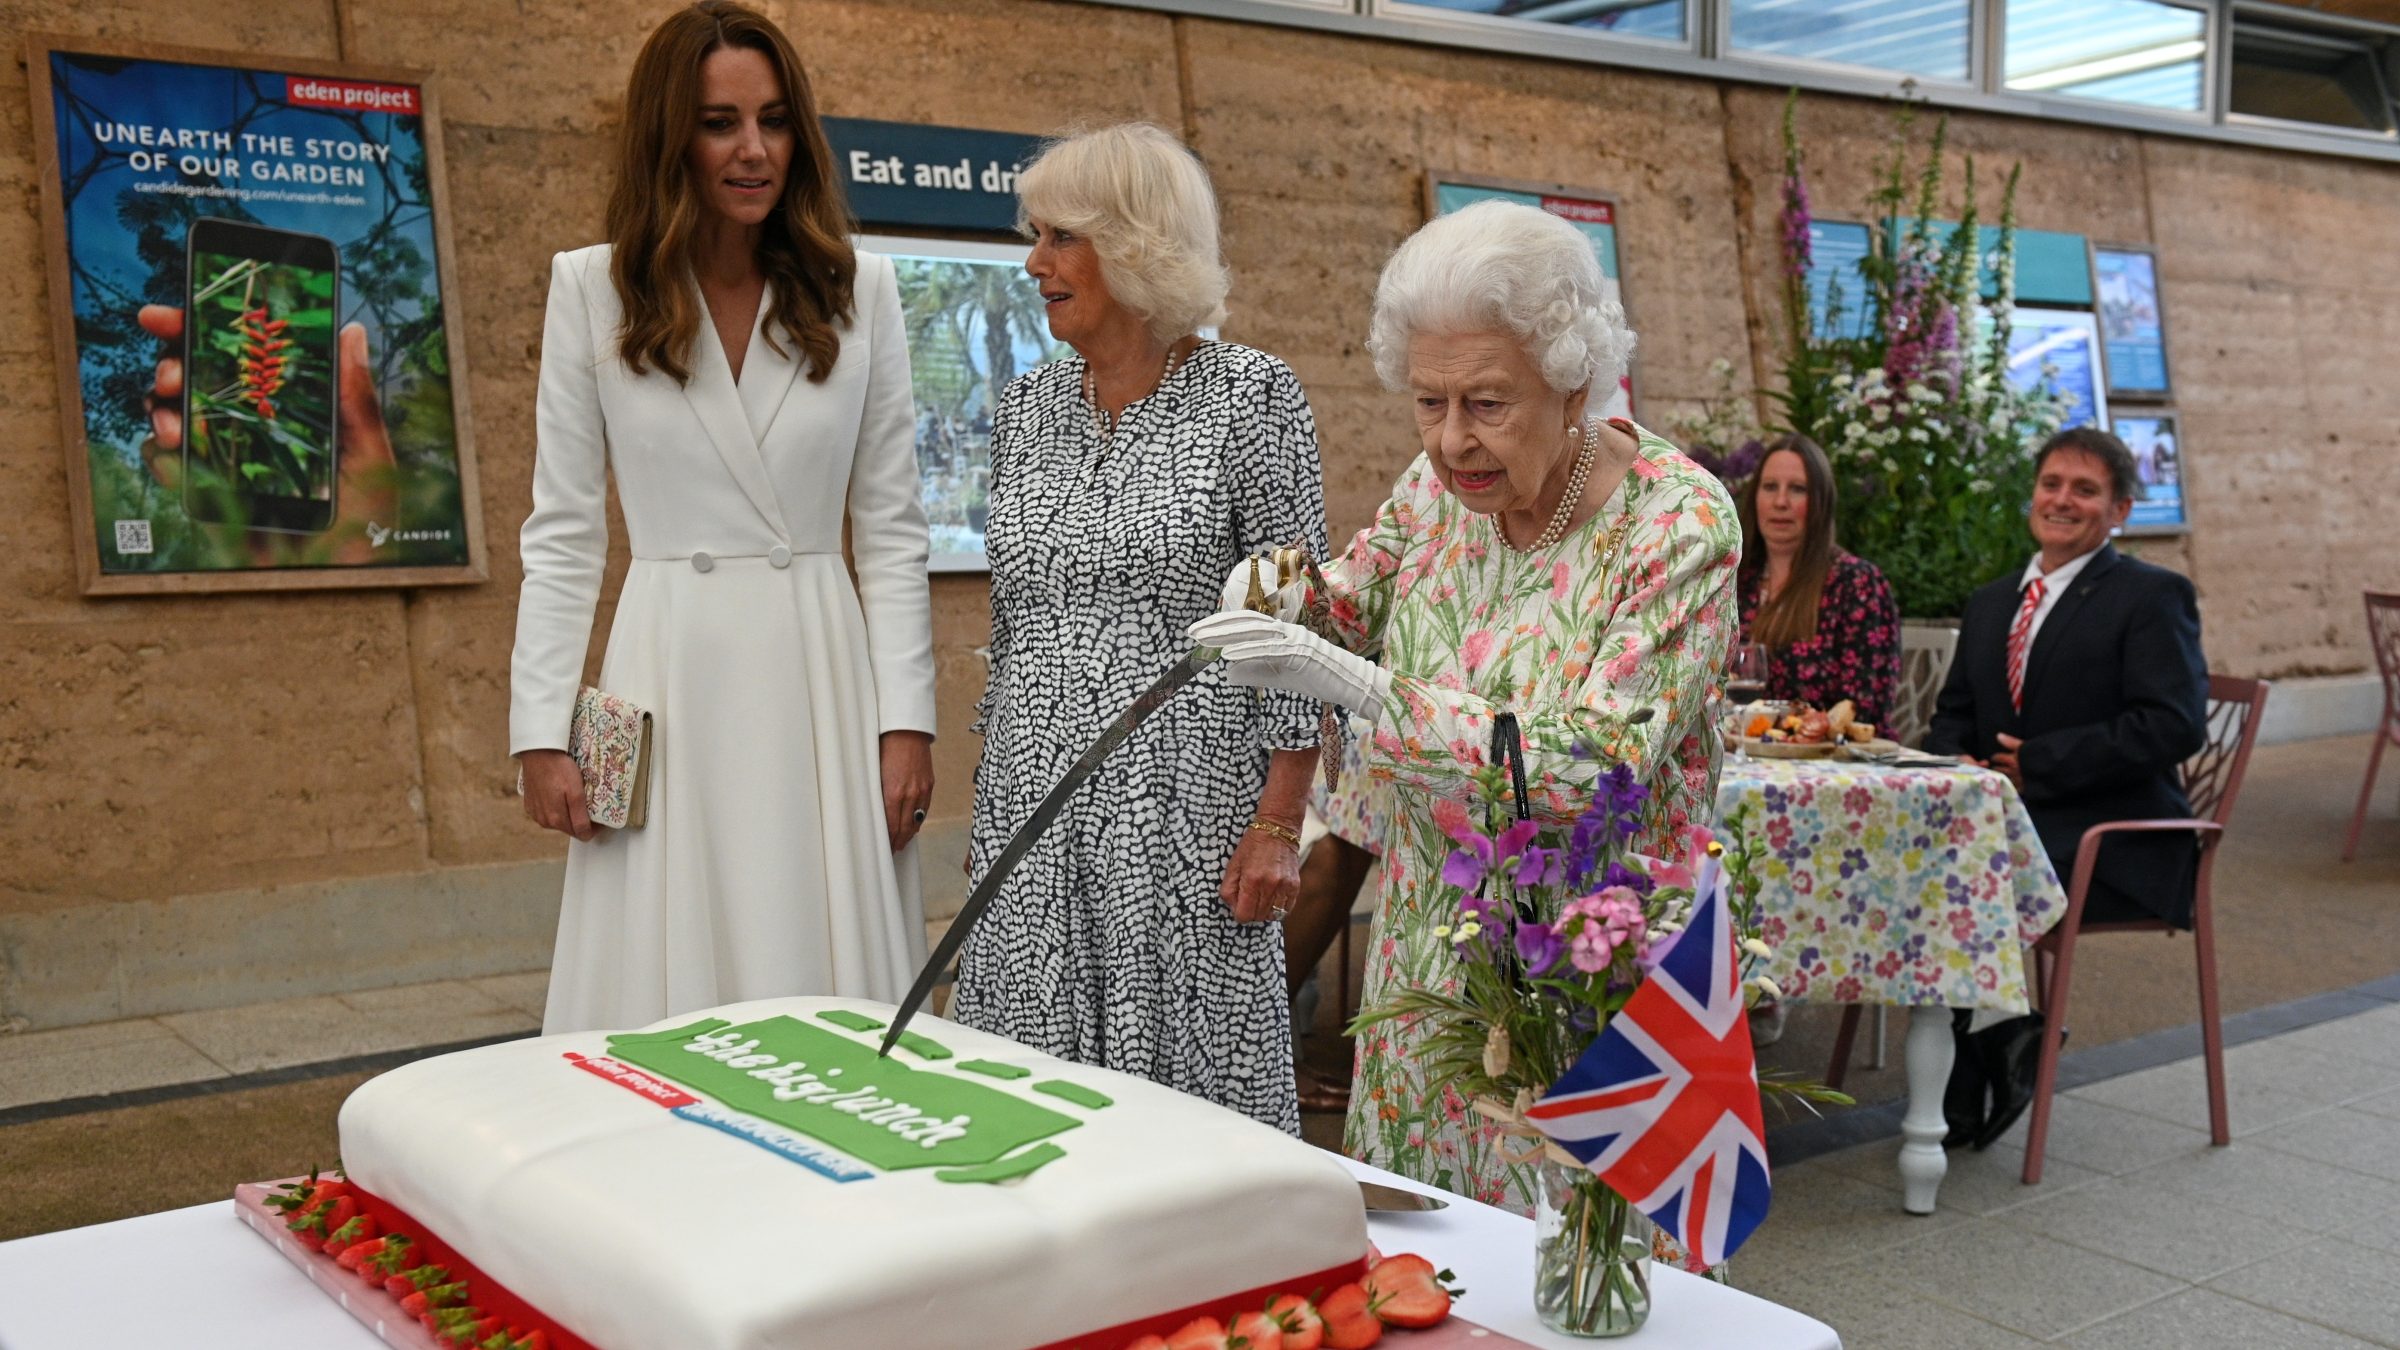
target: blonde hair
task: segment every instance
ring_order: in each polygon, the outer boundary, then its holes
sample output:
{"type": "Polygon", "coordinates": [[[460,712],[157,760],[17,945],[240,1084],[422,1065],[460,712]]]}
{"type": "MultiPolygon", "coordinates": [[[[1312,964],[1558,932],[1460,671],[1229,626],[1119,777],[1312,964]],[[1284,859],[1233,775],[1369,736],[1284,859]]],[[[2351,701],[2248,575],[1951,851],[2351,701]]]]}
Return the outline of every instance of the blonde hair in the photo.
{"type": "Polygon", "coordinates": [[[1590,241],[1567,221],[1533,206],[1490,198],[1428,222],[1397,249],[1380,276],[1367,346],[1383,384],[1395,391],[1407,388],[1408,343],[1419,332],[1454,334],[1504,330],[1516,339],[1553,390],[1566,393],[1589,388],[1612,390],[1627,371],[1636,340],[1619,302],[1610,297],[1590,241]]]}
{"type": "Polygon", "coordinates": [[[1093,245],[1112,296],[1143,319],[1154,335],[1168,343],[1224,318],[1223,301],[1231,284],[1219,250],[1217,201],[1206,171],[1192,152],[1167,131],[1146,123],[1127,123],[1053,139],[1018,178],[1019,228],[1029,232],[1034,221],[1081,235],[1093,245]]]}

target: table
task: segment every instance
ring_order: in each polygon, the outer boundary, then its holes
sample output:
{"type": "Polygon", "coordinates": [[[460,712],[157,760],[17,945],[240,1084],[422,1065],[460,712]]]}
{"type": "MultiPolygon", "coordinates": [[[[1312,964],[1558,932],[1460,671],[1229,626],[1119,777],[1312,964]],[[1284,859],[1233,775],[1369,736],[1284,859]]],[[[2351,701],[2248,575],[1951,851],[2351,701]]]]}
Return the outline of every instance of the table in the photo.
{"type": "MultiPolygon", "coordinates": [[[[257,1346],[307,1346],[322,1350],[379,1350],[379,1341],[239,1221],[229,1200],[0,1244],[0,1350],[85,1350],[89,1347],[173,1346],[178,1350],[245,1350],[257,1346]]],[[[1546,1350],[1590,1345],[1543,1332],[1531,1311],[1533,1234],[1529,1219],[1446,1194],[1451,1206],[1435,1213],[1370,1214],[1370,1236],[1385,1252],[1418,1251],[1458,1273],[1468,1292],[1457,1306],[1461,1316],[1546,1350]]],[[[1618,1344],[1653,1350],[1839,1350],[1839,1337],[1820,1322],[1746,1294],[1664,1267],[1655,1269],[1655,1311],[1644,1330],[1618,1344]]],[[[1432,1188],[1350,1161],[1350,1170],[1367,1180],[1438,1195],[1432,1188]]],[[[1406,1338],[1393,1338],[1393,1350],[1406,1350],[1406,1338]]]]}
{"type": "Polygon", "coordinates": [[[1906,1211],[1931,1214],[1948,1163],[1939,1143],[1947,1130],[1940,1104],[1953,1059],[1949,1009],[1970,1008],[2022,1014],[2029,1006],[2023,951],[2063,917],[2067,901],[2020,796],[2003,775],[1970,766],[1900,769],[1839,760],[1728,759],[1716,799],[1721,821],[1743,816],[1747,834],[1766,841],[1761,898],[1763,937],[1776,951],[1764,969],[1790,1001],[1904,1006],[1911,1011],[1903,1056],[1909,1091],[1899,1166],[1906,1211]]]}

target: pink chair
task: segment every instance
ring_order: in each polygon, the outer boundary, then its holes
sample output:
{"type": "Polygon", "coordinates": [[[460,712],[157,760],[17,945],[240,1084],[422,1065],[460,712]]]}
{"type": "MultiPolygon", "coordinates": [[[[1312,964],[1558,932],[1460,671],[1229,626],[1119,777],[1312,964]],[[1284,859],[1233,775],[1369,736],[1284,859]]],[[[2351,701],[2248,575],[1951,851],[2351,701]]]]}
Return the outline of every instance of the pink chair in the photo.
{"type": "Polygon", "coordinates": [[[2270,688],[2267,681],[2210,675],[2207,744],[2181,768],[2183,785],[2195,816],[2188,819],[2109,822],[2087,829],[2080,842],[2068,891],[2068,909],[2061,921],[2036,945],[2036,979],[2045,1016],[2022,1179],[2029,1186],[2041,1179],[2076,944],[2086,934],[2176,931],[2161,919],[2084,924],[2082,914],[2102,842],[2113,833],[2180,831],[2193,833],[2200,847],[2192,925],[2197,957],[2200,1012],[2213,1145],[2230,1143],[2214,943],[2211,889],[2215,856],[2236,801],[2270,688]]]}
{"type": "Polygon", "coordinates": [[[2354,817],[2342,856],[2344,863],[2354,860],[2383,752],[2388,744],[2400,743],[2400,593],[2369,592],[2365,593],[2369,638],[2377,659],[2384,690],[2384,705],[2354,817]]]}

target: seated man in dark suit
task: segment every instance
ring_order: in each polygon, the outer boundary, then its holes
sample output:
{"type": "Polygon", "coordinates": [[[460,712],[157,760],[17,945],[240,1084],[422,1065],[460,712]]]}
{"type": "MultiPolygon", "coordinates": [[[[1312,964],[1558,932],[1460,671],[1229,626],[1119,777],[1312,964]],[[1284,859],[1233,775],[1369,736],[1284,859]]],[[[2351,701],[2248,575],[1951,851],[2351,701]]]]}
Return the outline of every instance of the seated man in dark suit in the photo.
{"type": "MultiPolygon", "coordinates": [[[[2003,773],[2017,786],[2064,887],[2085,829],[2105,821],[2189,816],[2178,768],[2205,742],[2207,678],[2193,586],[2184,576],[2119,554],[2107,541],[2126,519],[2139,489],[2134,458],[2120,439],[2100,430],[2077,427],[2052,437],[2038,453],[2029,527],[2040,549],[2022,574],[1984,586],[1967,600],[1956,653],[1925,740],[1928,751],[1961,755],[2003,773]]],[[[1984,1147],[2004,1133],[2030,1101],[2041,1022],[2034,1015],[1968,1035],[1962,1016],[1949,1103],[1953,1139],[1984,1147]]],[[[2197,856],[2193,840],[2172,834],[2113,837],[2100,851],[2084,912],[2086,922],[2160,918],[2181,927],[2190,924],[2197,856]]]]}

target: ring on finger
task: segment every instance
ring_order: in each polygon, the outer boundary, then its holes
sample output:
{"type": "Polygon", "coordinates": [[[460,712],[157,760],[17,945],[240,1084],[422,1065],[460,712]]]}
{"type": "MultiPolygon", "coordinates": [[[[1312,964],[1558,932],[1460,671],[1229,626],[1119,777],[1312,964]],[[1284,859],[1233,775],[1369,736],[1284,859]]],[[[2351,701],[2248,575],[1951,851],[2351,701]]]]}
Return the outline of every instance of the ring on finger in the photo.
{"type": "Polygon", "coordinates": [[[1271,908],[1270,914],[1273,921],[1281,921],[1287,917],[1289,910],[1287,906],[1277,905],[1271,908]]]}
{"type": "Polygon", "coordinates": [[[926,821],[927,813],[924,808],[917,808],[912,811],[911,819],[914,824],[920,826],[926,821]]]}

